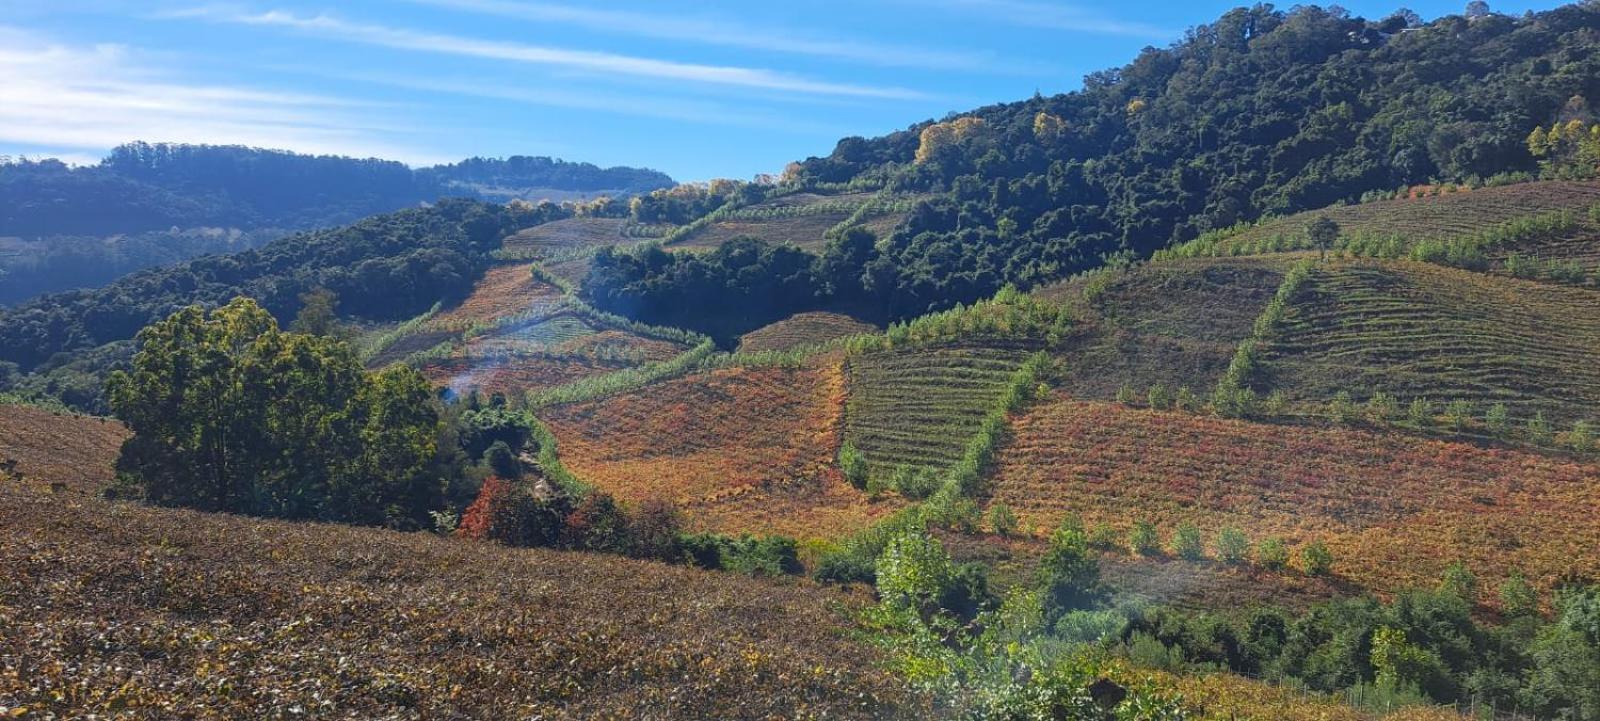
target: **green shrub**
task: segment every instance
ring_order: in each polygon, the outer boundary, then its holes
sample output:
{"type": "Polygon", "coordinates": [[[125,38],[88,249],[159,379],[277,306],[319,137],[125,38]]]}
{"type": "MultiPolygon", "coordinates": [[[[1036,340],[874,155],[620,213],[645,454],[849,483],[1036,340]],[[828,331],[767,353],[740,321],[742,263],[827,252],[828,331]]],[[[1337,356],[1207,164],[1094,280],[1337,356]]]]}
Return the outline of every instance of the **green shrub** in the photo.
{"type": "Polygon", "coordinates": [[[1494,436],[1503,437],[1509,428],[1509,414],[1506,407],[1503,403],[1494,403],[1485,413],[1484,420],[1485,426],[1494,436]]]}
{"type": "Polygon", "coordinates": [[[1135,404],[1137,395],[1131,384],[1123,384],[1118,390],[1116,396],[1116,402],[1122,405],[1131,407],[1135,404]]]}
{"type": "Polygon", "coordinates": [[[1445,413],[1446,424],[1452,431],[1460,431],[1464,429],[1472,415],[1472,405],[1466,400],[1458,399],[1448,404],[1445,413]]]}
{"type": "Polygon", "coordinates": [[[1355,416],[1355,407],[1351,395],[1348,391],[1340,390],[1328,405],[1328,416],[1333,423],[1343,425],[1349,422],[1355,416]]]}
{"type": "Polygon", "coordinates": [[[1114,550],[1122,548],[1123,544],[1122,534],[1119,530],[1107,523],[1103,522],[1096,524],[1090,531],[1088,535],[1088,542],[1091,547],[1102,550],[1114,550]]]}
{"type": "Polygon", "coordinates": [[[1588,452],[1594,449],[1595,435],[1591,425],[1586,421],[1582,420],[1575,422],[1568,436],[1568,444],[1575,450],[1579,452],[1588,452]]]}
{"type": "Polygon", "coordinates": [[[1173,401],[1172,396],[1165,386],[1159,384],[1155,384],[1150,387],[1147,394],[1148,405],[1153,409],[1160,410],[1166,410],[1170,409],[1173,401]]]}
{"type": "Polygon", "coordinates": [[[1332,553],[1322,541],[1316,540],[1306,545],[1301,551],[1301,560],[1302,570],[1307,574],[1313,576],[1325,576],[1331,574],[1333,559],[1332,553]]]}
{"type": "Polygon", "coordinates": [[[1230,564],[1243,564],[1249,560],[1250,552],[1250,544],[1244,533],[1235,527],[1225,527],[1218,534],[1216,542],[1217,555],[1220,561],[1230,564]]]}
{"type": "Polygon", "coordinates": [[[1408,407],[1407,418],[1412,425],[1418,428],[1425,428],[1431,425],[1433,421],[1433,408],[1431,402],[1424,398],[1417,398],[1412,401],[1408,407]]]}
{"type": "Polygon", "coordinates": [[[1186,386],[1178,388],[1175,396],[1174,405],[1177,410],[1188,412],[1195,412],[1199,410],[1201,405],[1199,399],[1193,391],[1186,386]]]}
{"type": "Polygon", "coordinates": [[[1470,603],[1475,602],[1478,595],[1478,578],[1460,561],[1456,561],[1446,568],[1441,577],[1439,588],[1440,592],[1452,595],[1470,603]]]}
{"type": "Polygon", "coordinates": [[[1263,414],[1269,417],[1280,417],[1286,414],[1288,403],[1287,398],[1282,390],[1273,390],[1262,403],[1262,410],[1263,414]]]}
{"type": "Polygon", "coordinates": [[[1018,526],[1018,520],[1007,504],[997,502],[992,504],[988,515],[990,528],[999,536],[1008,538],[1015,534],[1018,526]]]}
{"type": "Polygon", "coordinates": [[[1146,520],[1137,521],[1130,535],[1130,549],[1136,554],[1148,556],[1159,555],[1161,546],[1159,534],[1154,524],[1146,520]]]}
{"type": "Polygon", "coordinates": [[[1521,574],[1514,574],[1501,583],[1498,590],[1502,613],[1508,617],[1531,616],[1536,614],[1538,610],[1538,596],[1536,591],[1521,574]]]}
{"type": "Polygon", "coordinates": [[[1541,411],[1536,413],[1534,417],[1530,418],[1527,423],[1527,431],[1528,439],[1533,443],[1539,445],[1549,445],[1552,440],[1552,434],[1551,427],[1541,411]]]}
{"type": "Polygon", "coordinates": [[[1204,543],[1199,528],[1190,522],[1183,522],[1175,530],[1172,540],[1172,548],[1174,555],[1187,560],[1198,560],[1204,557],[1204,543]]]}
{"type": "Polygon", "coordinates": [[[1289,549],[1283,540],[1275,537],[1265,539],[1258,544],[1256,555],[1257,563],[1264,568],[1275,570],[1281,570],[1287,566],[1289,559],[1289,549]]]}
{"type": "Polygon", "coordinates": [[[1393,395],[1379,391],[1370,398],[1367,404],[1367,413],[1372,422],[1382,425],[1388,423],[1397,417],[1399,412],[1398,402],[1393,395]]]}
{"type": "Polygon", "coordinates": [[[842,474],[856,488],[865,490],[868,486],[869,476],[869,470],[864,456],[850,441],[845,441],[841,446],[838,453],[838,460],[842,474]]]}

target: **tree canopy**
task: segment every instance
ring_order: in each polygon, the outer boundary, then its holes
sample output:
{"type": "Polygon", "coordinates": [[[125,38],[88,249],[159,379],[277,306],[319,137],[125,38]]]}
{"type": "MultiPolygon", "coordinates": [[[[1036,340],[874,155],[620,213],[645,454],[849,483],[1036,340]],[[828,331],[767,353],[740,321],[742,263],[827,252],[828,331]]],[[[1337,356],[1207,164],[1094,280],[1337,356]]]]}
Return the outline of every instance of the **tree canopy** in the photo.
{"type": "Polygon", "coordinates": [[[280,331],[273,317],[250,299],[238,299],[210,312],[192,305],[140,332],[131,371],[113,373],[107,385],[111,407],[133,432],[118,461],[119,473],[153,502],[237,513],[415,527],[427,523],[427,512],[442,507],[446,479],[432,472],[439,418],[431,403],[433,390],[418,372],[399,366],[368,374],[347,345],[329,338],[280,331]]]}

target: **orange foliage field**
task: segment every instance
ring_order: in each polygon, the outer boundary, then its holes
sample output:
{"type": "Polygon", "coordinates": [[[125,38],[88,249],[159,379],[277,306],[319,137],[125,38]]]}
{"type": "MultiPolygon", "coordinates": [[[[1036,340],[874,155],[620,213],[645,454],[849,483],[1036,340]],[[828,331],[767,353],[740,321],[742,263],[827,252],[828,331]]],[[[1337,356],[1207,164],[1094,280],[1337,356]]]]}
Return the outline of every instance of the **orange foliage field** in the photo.
{"type": "Polygon", "coordinates": [[[1168,535],[1179,522],[1194,522],[1209,535],[1224,526],[1234,525],[1256,540],[1276,534],[1296,544],[1322,538],[1335,553],[1334,573],[1372,591],[1386,592],[1435,582],[1445,567],[1459,558],[1484,579],[1486,589],[1516,571],[1546,589],[1562,575],[1600,573],[1600,467],[1559,457],[1349,429],[1275,426],[1056,398],[1015,422],[1015,437],[999,458],[992,499],[1010,505],[1025,523],[1051,527],[1073,512],[1091,524],[1102,522],[1126,529],[1139,519],[1150,519],[1168,535]]]}
{"type": "Polygon", "coordinates": [[[15,404],[0,404],[0,484],[15,483],[19,477],[23,488],[48,491],[52,488],[76,494],[97,494],[113,480],[113,467],[123,442],[130,434],[121,423],[114,420],[53,411],[32,406],[15,404]]]}
{"type": "Polygon", "coordinates": [[[529,264],[504,264],[491,267],[474,287],[472,294],[460,304],[437,315],[428,321],[427,328],[457,328],[476,323],[487,323],[519,313],[538,311],[549,307],[558,301],[562,295],[561,289],[534,279],[529,264]]]}
{"type": "Polygon", "coordinates": [[[551,409],[544,416],[559,440],[562,460],[577,476],[627,501],[636,502],[655,497],[674,500],[685,508],[695,526],[727,532],[782,533],[803,538],[836,537],[864,527],[898,506],[890,501],[871,502],[842,478],[835,464],[844,391],[842,373],[836,365],[804,368],[729,368],[667,381],[637,392],[551,409]]]}

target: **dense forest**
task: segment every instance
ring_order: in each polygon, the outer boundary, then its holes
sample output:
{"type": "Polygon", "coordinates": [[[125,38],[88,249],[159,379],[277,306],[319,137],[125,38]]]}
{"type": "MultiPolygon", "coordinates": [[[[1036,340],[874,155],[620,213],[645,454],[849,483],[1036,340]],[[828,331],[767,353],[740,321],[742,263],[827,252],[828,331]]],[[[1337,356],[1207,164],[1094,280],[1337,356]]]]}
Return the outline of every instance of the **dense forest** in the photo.
{"type": "Polygon", "coordinates": [[[878,246],[887,275],[872,279],[896,317],[988,296],[1008,281],[1024,287],[1096,266],[1108,255],[1126,251],[1143,256],[1168,244],[1265,216],[1359,200],[1368,193],[1428,182],[1497,182],[1541,171],[1526,142],[1532,129],[1560,120],[1592,119],[1586,98],[1600,97],[1600,6],[1586,2],[1520,18],[1494,14],[1479,3],[1468,13],[1425,23],[1407,11],[1373,22],[1333,9],[1302,5],[1286,12],[1265,4],[1231,11],[1212,24],[1195,27],[1170,48],[1150,48],[1125,67],[1091,74],[1078,92],[977,109],[874,139],[843,138],[831,154],[792,165],[784,180],[809,187],[900,190],[938,193],[878,246]]]}
{"type": "Polygon", "coordinates": [[[54,160],[0,162],[0,304],[14,303],[38,294],[75,287],[95,287],[130,272],[205,254],[237,252],[296,231],[350,223],[367,216],[433,202],[445,196],[491,200],[556,198],[603,193],[629,195],[671,186],[672,179],[656,171],[622,167],[604,168],[542,157],[472,158],[458,163],[414,170],[398,161],[307,155],[234,146],[133,143],[115,148],[99,165],[75,168],[54,160]]]}

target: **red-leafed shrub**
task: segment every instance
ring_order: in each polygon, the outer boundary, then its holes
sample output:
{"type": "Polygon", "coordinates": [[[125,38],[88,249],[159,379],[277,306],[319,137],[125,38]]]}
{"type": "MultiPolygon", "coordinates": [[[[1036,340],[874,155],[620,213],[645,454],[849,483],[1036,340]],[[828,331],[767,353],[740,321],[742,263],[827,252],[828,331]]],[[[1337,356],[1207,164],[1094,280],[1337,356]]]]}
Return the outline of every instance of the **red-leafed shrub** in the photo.
{"type": "Polygon", "coordinates": [[[475,540],[490,540],[496,536],[495,529],[505,520],[503,517],[514,490],[512,484],[500,478],[492,476],[486,479],[473,503],[465,510],[455,535],[475,540]]]}

